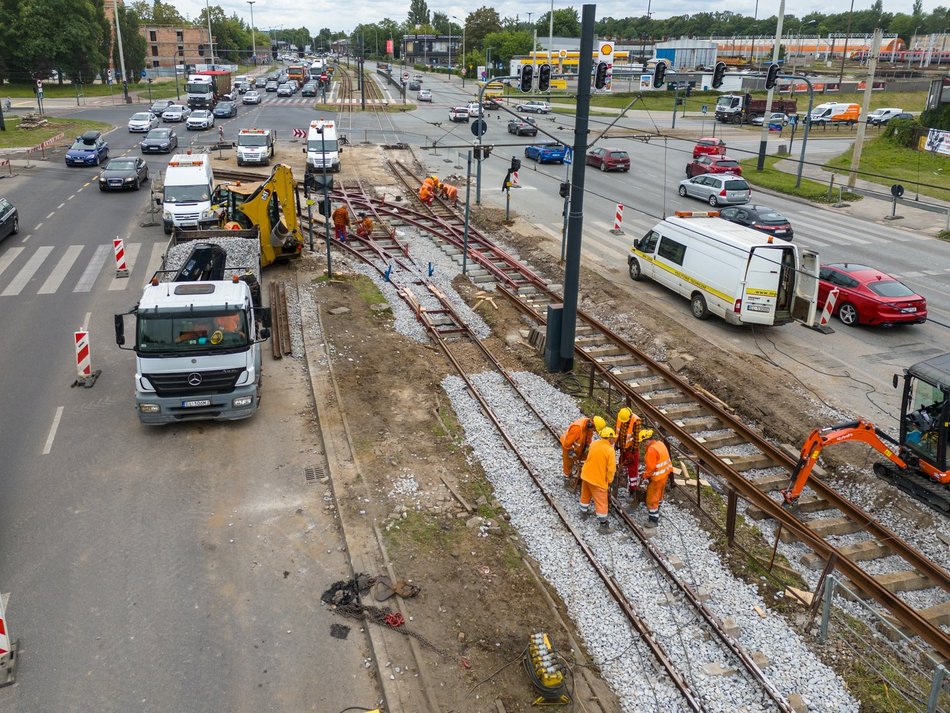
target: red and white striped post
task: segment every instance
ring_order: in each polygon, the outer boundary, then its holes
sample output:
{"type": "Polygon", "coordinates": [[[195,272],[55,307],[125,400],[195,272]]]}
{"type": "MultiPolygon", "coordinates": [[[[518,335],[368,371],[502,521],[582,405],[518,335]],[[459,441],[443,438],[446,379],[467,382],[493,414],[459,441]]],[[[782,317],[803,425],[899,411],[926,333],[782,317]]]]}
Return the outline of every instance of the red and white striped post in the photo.
{"type": "Polygon", "coordinates": [[[513,171],[511,179],[513,189],[514,188],[520,188],[519,180],[518,171],[513,171]]]}
{"type": "Polygon", "coordinates": [[[75,331],[74,336],[77,371],[78,380],[83,381],[92,377],[91,360],[89,337],[88,331],[75,331]]]}
{"type": "Polygon", "coordinates": [[[5,686],[14,683],[15,679],[15,670],[17,642],[11,639],[5,611],[6,604],[9,594],[0,594],[0,686],[5,686]]]}
{"type": "Polygon", "coordinates": [[[828,295],[823,309],[815,329],[824,333],[830,333],[834,331],[828,324],[836,306],[836,302],[839,296],[839,290],[836,288],[830,291],[828,295]]]}
{"type": "Polygon", "coordinates": [[[114,252],[116,267],[116,277],[129,277],[129,272],[127,266],[123,240],[117,237],[113,242],[114,252]]]}
{"type": "Polygon", "coordinates": [[[615,215],[614,228],[609,231],[615,235],[623,235],[624,233],[622,229],[624,205],[622,203],[618,203],[616,207],[615,215]]]}

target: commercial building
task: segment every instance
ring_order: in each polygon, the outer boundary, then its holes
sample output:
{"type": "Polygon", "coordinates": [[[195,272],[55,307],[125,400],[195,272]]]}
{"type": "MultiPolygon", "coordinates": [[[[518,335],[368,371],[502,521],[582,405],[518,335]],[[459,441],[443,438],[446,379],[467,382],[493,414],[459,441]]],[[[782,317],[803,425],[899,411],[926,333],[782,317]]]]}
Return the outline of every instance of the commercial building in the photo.
{"type": "Polygon", "coordinates": [[[402,53],[406,62],[412,64],[424,64],[430,66],[449,66],[450,57],[452,65],[457,65],[461,59],[462,35],[406,34],[402,40],[402,53]]]}
{"type": "Polygon", "coordinates": [[[146,41],[146,66],[154,69],[167,68],[173,72],[175,65],[195,65],[210,61],[211,55],[207,28],[183,26],[146,25],[139,28],[146,41]]]}

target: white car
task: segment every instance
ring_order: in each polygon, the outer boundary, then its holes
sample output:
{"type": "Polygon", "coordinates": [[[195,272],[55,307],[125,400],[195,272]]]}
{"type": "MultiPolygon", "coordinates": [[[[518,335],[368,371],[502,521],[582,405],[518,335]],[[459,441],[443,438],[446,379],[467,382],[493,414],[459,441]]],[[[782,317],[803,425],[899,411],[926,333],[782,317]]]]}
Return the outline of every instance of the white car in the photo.
{"type": "Polygon", "coordinates": [[[541,101],[529,101],[525,103],[516,105],[515,110],[521,112],[532,112],[542,114],[551,113],[551,107],[548,103],[541,101]]]}
{"type": "Polygon", "coordinates": [[[199,129],[208,129],[214,127],[214,116],[212,112],[207,110],[195,110],[187,120],[186,125],[186,130],[199,129]]]}
{"type": "Polygon", "coordinates": [[[129,132],[141,132],[146,133],[152,129],[158,127],[160,122],[157,117],[150,112],[140,112],[133,115],[128,122],[128,128],[129,132]]]}
{"type": "Polygon", "coordinates": [[[455,122],[466,122],[470,120],[470,115],[468,107],[452,107],[449,111],[449,120],[455,122]]]}
{"type": "Polygon", "coordinates": [[[260,93],[255,90],[248,90],[244,95],[242,100],[243,104],[261,104],[261,98],[260,93]]]}
{"type": "Polygon", "coordinates": [[[482,115],[483,113],[480,106],[478,102],[474,101],[468,103],[466,108],[470,117],[476,118],[482,115]]]}
{"type": "MultiPolygon", "coordinates": [[[[789,121],[788,116],[781,112],[772,112],[769,117],[767,124],[779,124],[784,127],[788,125],[789,121]]],[[[761,116],[757,116],[752,119],[752,124],[758,126],[762,126],[765,118],[761,116]]]]}
{"type": "Polygon", "coordinates": [[[417,95],[417,100],[421,102],[423,101],[428,102],[432,102],[432,94],[431,90],[425,89],[420,89],[417,95]]]}
{"type": "Polygon", "coordinates": [[[184,105],[170,105],[162,114],[162,122],[181,122],[186,120],[190,116],[192,112],[190,108],[184,105]]]}

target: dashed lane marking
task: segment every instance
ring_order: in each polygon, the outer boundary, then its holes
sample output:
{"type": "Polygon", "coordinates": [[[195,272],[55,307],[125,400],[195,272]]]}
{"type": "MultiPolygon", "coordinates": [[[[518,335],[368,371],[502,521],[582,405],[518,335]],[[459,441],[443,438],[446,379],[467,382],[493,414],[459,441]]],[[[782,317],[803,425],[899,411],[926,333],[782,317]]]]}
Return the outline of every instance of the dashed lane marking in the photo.
{"type": "Polygon", "coordinates": [[[67,200],[71,200],[75,198],[76,196],[75,192],[74,194],[70,195],[67,200]]]}
{"type": "Polygon", "coordinates": [[[64,408],[63,406],[59,406],[55,413],[42,455],[48,455],[51,451],[53,443],[61,418],[64,408]]]}
{"type": "Polygon", "coordinates": [[[54,215],[55,211],[51,211],[46,217],[46,219],[49,219],[54,215]]]}
{"type": "Polygon", "coordinates": [[[57,209],[61,209],[65,206],[65,202],[61,202],[57,207],[57,209]]]}
{"type": "Polygon", "coordinates": [[[41,221],[41,222],[36,225],[35,228],[37,230],[43,226],[44,222],[41,221]]]}
{"type": "Polygon", "coordinates": [[[28,241],[31,236],[32,238],[32,233],[31,233],[29,234],[28,234],[22,238],[21,243],[24,243],[28,241]]]}

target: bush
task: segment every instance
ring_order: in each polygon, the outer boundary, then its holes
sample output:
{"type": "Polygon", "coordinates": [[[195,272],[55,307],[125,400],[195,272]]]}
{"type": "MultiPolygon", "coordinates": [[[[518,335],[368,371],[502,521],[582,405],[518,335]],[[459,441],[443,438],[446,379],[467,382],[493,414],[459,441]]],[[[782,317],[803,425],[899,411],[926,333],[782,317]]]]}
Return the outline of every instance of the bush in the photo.
{"type": "Polygon", "coordinates": [[[923,126],[937,129],[950,130],[950,103],[941,103],[937,108],[923,112],[920,116],[920,120],[923,126]]]}
{"type": "Polygon", "coordinates": [[[898,145],[910,148],[916,148],[918,138],[923,130],[923,128],[918,118],[912,119],[896,119],[890,120],[887,124],[883,134],[883,138],[898,145]]]}

